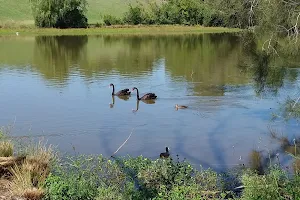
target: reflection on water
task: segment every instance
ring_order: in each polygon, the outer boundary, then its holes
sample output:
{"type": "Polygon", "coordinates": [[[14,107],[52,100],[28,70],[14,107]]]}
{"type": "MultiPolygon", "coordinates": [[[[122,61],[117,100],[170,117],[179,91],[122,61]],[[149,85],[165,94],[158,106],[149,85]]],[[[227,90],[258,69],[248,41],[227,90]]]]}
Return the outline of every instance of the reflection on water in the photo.
{"type": "MultiPolygon", "coordinates": [[[[275,158],[278,145],[265,134],[273,111],[278,108],[278,98],[286,98],[286,94],[295,92],[299,83],[299,70],[295,67],[291,69],[287,68],[283,58],[275,58],[259,50],[257,42],[251,37],[241,37],[235,34],[201,34],[203,35],[151,36],[48,36],[26,37],[0,37],[0,78],[1,94],[0,103],[3,115],[0,116],[1,125],[7,125],[16,118],[15,128],[13,132],[16,136],[29,134],[35,136],[44,135],[52,144],[57,144],[62,151],[72,152],[73,146],[81,153],[100,153],[110,156],[134,128],[135,133],[118,154],[123,155],[130,154],[134,156],[142,154],[155,159],[163,147],[169,146],[173,155],[178,154],[195,164],[220,170],[244,163],[261,172],[268,161],[260,148],[270,148],[271,156],[275,158]],[[107,86],[113,82],[118,89],[137,87],[143,92],[153,92],[159,97],[154,101],[136,101],[136,92],[127,97],[115,97],[111,95],[111,89],[107,86]],[[179,112],[173,107],[177,104],[189,106],[184,112],[179,112]]],[[[297,126],[291,123],[283,124],[278,123],[274,125],[290,136],[297,134],[297,126]]]]}
{"type": "Polygon", "coordinates": [[[258,49],[257,41],[253,37],[253,35],[246,35],[243,39],[243,54],[242,58],[244,58],[240,60],[239,66],[242,70],[246,71],[250,71],[254,81],[254,86],[256,94],[259,95],[267,94],[271,93],[273,96],[278,94],[278,90],[284,85],[284,80],[286,76],[287,72],[289,72],[289,80],[294,83],[298,78],[297,71],[288,70],[286,63],[282,62],[282,58],[277,55],[273,55],[265,51],[259,50],[258,49]]]}
{"type": "Polygon", "coordinates": [[[53,37],[41,36],[35,36],[35,44],[33,56],[33,67],[37,69],[46,79],[55,80],[58,82],[63,82],[67,80],[70,75],[73,65],[77,65],[79,60],[86,59],[86,49],[85,47],[88,41],[88,36],[73,37],[75,36],[57,36],[53,37]]]}
{"type": "MultiPolygon", "coordinates": [[[[126,101],[129,100],[130,96],[128,95],[124,96],[116,96],[118,99],[126,101]]],[[[114,108],[113,107],[115,103],[115,95],[112,95],[112,102],[110,104],[110,108],[114,108]]]]}

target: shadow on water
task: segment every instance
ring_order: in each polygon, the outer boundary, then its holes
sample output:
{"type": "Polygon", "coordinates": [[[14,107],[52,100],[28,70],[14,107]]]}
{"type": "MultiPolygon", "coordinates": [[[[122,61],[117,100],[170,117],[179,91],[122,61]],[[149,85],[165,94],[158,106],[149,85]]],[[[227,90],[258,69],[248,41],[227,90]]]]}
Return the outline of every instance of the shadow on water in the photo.
{"type": "Polygon", "coordinates": [[[299,172],[300,168],[300,160],[294,157],[300,156],[300,146],[299,148],[300,139],[299,137],[289,141],[288,137],[282,136],[279,137],[277,133],[273,130],[270,130],[270,135],[271,139],[279,143],[279,147],[272,150],[253,150],[249,152],[249,168],[255,171],[259,174],[265,174],[266,170],[268,170],[270,166],[276,164],[282,168],[289,170],[291,166],[294,173],[299,172]],[[290,160],[292,160],[292,164],[290,166],[290,160]]]}

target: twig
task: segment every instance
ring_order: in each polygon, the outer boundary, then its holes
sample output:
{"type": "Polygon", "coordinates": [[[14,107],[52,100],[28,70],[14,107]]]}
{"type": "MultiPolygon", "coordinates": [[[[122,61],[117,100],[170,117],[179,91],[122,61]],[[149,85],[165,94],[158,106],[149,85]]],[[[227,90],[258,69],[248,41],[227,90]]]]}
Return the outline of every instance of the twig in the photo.
{"type": "Polygon", "coordinates": [[[300,96],[299,96],[293,105],[292,108],[294,108],[297,104],[300,99],[300,96]]]}
{"type": "Polygon", "coordinates": [[[193,77],[194,72],[192,68],[191,78],[193,78],[193,77]]]}
{"type": "Polygon", "coordinates": [[[133,128],[129,136],[128,137],[123,143],[111,156],[112,157],[121,149],[130,138],[133,133],[134,129],[135,128],[133,128]]]}

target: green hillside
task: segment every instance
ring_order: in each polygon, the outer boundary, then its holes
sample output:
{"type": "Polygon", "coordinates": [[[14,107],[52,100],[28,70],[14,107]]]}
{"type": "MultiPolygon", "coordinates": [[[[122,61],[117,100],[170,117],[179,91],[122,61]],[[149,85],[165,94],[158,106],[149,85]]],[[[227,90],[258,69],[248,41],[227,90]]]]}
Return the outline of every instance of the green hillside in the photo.
{"type": "MultiPolygon", "coordinates": [[[[147,0],[88,0],[88,11],[87,16],[89,20],[89,23],[95,23],[101,21],[101,15],[106,14],[112,14],[116,16],[120,16],[127,11],[129,3],[135,4],[137,2],[144,2],[147,0]]],[[[30,20],[33,24],[33,19],[31,11],[30,5],[27,0],[0,0],[0,21],[7,21],[9,20],[29,22],[30,20]]]]}

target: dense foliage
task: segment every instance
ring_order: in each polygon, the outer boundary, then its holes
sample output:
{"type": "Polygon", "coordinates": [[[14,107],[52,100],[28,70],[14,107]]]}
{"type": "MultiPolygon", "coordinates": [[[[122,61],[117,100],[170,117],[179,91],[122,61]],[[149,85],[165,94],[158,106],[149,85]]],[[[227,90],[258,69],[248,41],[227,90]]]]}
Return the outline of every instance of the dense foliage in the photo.
{"type": "MultiPolygon", "coordinates": [[[[194,25],[215,26],[238,27],[243,28],[247,26],[247,9],[250,5],[242,1],[234,0],[236,1],[216,0],[212,1],[188,0],[170,0],[159,3],[154,2],[147,5],[143,4],[139,4],[134,6],[130,5],[129,7],[129,11],[125,13],[123,20],[124,23],[133,24],[175,24],[194,25]]],[[[107,23],[105,22],[106,25],[113,24],[113,22],[107,23]]]]}
{"type": "Polygon", "coordinates": [[[220,179],[216,172],[209,170],[204,170],[198,171],[193,169],[190,164],[184,161],[180,161],[174,162],[170,159],[160,159],[153,161],[144,157],[130,158],[118,158],[114,161],[106,159],[101,156],[97,157],[91,156],[87,157],[83,156],[75,159],[70,159],[61,166],[58,166],[54,172],[50,174],[45,183],[46,194],[45,199],[53,200],[60,199],[152,199],[198,199],[210,192],[214,191],[217,193],[213,196],[218,196],[217,185],[220,179]]]}
{"type": "Polygon", "coordinates": [[[169,0],[167,1],[146,3],[144,4],[130,5],[128,10],[125,14],[122,21],[112,20],[106,20],[104,24],[109,25],[117,23],[136,24],[174,24],[195,25],[214,26],[237,27],[241,28],[254,27],[258,27],[263,30],[273,32],[274,34],[294,36],[298,34],[299,27],[300,13],[299,15],[300,4],[289,1],[276,0],[272,1],[240,0],[213,0],[209,1],[199,0],[169,0]]]}
{"type": "Polygon", "coordinates": [[[112,160],[106,159],[101,156],[82,156],[78,158],[72,158],[60,165],[48,177],[45,183],[46,199],[50,200],[63,199],[95,199],[99,200],[106,199],[176,199],[226,199],[230,198],[237,199],[298,199],[300,196],[300,181],[298,173],[291,179],[286,171],[279,168],[278,165],[272,166],[269,171],[263,175],[259,175],[251,170],[240,168],[234,171],[223,174],[219,174],[211,170],[199,170],[193,169],[191,165],[184,161],[165,159],[150,160],[141,156],[136,158],[129,157],[112,160]],[[241,184],[245,187],[243,192],[233,189],[241,184]]]}
{"type": "Polygon", "coordinates": [[[88,23],[85,15],[87,0],[31,0],[32,8],[36,26],[41,27],[69,28],[83,28],[87,27],[88,23]]]}

